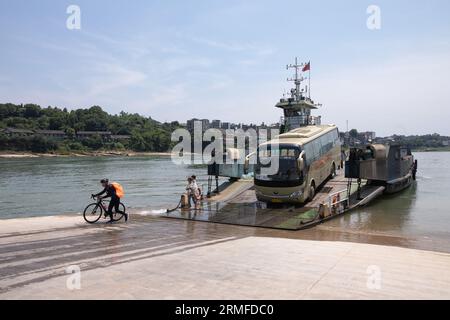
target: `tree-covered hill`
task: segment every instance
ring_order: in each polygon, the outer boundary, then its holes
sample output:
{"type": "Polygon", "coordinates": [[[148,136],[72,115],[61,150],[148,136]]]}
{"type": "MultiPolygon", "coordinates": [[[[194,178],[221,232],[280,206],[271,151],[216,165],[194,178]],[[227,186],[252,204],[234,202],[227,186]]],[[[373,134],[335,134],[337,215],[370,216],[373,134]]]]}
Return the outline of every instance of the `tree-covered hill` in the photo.
{"type": "Polygon", "coordinates": [[[111,115],[104,111],[98,105],[85,109],[70,110],[53,107],[42,108],[38,105],[32,104],[19,105],[7,103],[9,104],[0,104],[0,150],[8,150],[42,152],[57,151],[61,152],[103,150],[113,150],[156,151],[161,152],[169,150],[171,145],[170,135],[173,130],[179,127],[178,122],[166,123],[160,123],[149,117],[145,117],[138,114],[130,114],[123,112],[117,115],[111,115]],[[58,139],[35,134],[23,135],[18,134],[12,135],[3,131],[7,128],[26,129],[35,132],[41,130],[59,130],[65,133],[64,138],[58,139]],[[127,137],[126,139],[110,140],[105,139],[100,135],[95,134],[84,139],[77,138],[77,133],[82,131],[97,132],[103,132],[107,131],[114,135],[127,137]]]}

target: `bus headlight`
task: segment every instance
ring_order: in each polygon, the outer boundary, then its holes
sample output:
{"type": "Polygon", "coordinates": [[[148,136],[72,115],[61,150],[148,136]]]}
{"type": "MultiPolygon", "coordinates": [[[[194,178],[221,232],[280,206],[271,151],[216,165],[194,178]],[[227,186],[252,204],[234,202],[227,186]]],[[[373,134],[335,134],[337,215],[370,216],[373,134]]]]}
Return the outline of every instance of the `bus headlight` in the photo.
{"type": "Polygon", "coordinates": [[[300,196],[304,193],[301,191],[297,191],[293,193],[288,197],[293,198],[297,198],[302,197],[300,196]]]}

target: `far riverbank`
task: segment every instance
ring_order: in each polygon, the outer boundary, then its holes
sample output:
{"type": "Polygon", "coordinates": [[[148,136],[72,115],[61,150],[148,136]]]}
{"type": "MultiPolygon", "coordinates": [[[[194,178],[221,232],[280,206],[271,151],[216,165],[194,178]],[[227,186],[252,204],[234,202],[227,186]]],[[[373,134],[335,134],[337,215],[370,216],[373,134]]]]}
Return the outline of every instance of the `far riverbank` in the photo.
{"type": "Polygon", "coordinates": [[[26,152],[4,151],[0,151],[0,158],[10,159],[19,158],[34,158],[57,157],[128,157],[151,156],[171,156],[171,152],[146,152],[124,151],[99,151],[79,152],[57,153],[59,152],[51,153],[42,153],[26,152]]]}
{"type": "MultiPolygon", "coordinates": [[[[173,154],[170,152],[138,152],[130,150],[99,150],[95,151],[61,152],[41,153],[25,151],[0,151],[0,158],[6,159],[23,158],[37,158],[60,157],[128,157],[151,156],[165,156],[169,157],[173,154]]],[[[437,148],[425,148],[413,149],[412,152],[450,152],[450,147],[441,147],[437,148]]]]}

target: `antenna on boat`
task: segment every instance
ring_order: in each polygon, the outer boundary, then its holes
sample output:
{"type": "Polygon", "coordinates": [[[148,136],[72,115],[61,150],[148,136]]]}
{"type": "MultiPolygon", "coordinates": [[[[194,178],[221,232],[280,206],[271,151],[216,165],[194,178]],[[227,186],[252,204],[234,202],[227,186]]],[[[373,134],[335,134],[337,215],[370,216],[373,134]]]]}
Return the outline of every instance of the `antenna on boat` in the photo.
{"type": "Polygon", "coordinates": [[[302,89],[301,85],[302,81],[310,78],[303,77],[303,73],[310,70],[310,62],[306,63],[299,63],[297,56],[295,59],[295,63],[286,65],[287,70],[292,69],[296,70],[292,78],[287,78],[287,81],[295,83],[295,87],[290,90],[290,97],[286,99],[284,95],[275,106],[279,108],[283,109],[283,116],[280,120],[284,132],[304,126],[315,125],[321,125],[321,116],[312,116],[311,111],[321,106],[321,104],[315,104],[313,100],[311,100],[310,83],[302,89]]]}
{"type": "Polygon", "coordinates": [[[291,69],[295,69],[295,73],[294,78],[288,78],[287,81],[290,81],[295,83],[295,92],[291,92],[294,94],[297,101],[301,99],[302,95],[302,91],[300,89],[301,82],[306,79],[303,76],[299,77],[299,75],[301,71],[305,65],[304,63],[300,64],[298,63],[298,59],[296,56],[295,60],[295,64],[290,64],[286,66],[287,70],[291,69]]]}

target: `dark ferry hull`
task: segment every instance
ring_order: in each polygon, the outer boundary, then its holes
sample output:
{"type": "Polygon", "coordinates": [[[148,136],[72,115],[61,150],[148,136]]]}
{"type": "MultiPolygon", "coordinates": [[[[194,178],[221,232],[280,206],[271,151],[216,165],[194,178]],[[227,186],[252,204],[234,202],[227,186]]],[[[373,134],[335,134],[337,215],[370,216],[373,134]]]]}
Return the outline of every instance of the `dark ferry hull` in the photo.
{"type": "Polygon", "coordinates": [[[413,182],[413,175],[414,174],[410,173],[409,174],[403,177],[390,181],[389,180],[386,184],[385,194],[391,194],[402,191],[403,190],[411,186],[413,182]]]}

